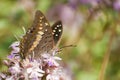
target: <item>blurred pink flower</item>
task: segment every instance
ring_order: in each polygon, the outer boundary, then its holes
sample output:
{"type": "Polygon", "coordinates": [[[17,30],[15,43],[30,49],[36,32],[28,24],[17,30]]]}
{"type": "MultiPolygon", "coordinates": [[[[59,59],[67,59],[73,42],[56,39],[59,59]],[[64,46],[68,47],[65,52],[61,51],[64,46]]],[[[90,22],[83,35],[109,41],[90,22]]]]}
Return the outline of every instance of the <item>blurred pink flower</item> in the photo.
{"type": "Polygon", "coordinates": [[[55,6],[49,10],[51,11],[47,12],[50,14],[48,14],[48,18],[50,18],[52,20],[57,20],[55,19],[59,20],[60,19],[65,27],[68,27],[66,26],[71,27],[77,27],[81,25],[83,23],[84,19],[84,15],[80,12],[75,9],[77,8],[74,8],[71,6],[72,2],[71,0],[70,4],[64,5],[60,4],[56,6],[55,6]]]}
{"type": "Polygon", "coordinates": [[[92,6],[97,6],[98,4],[101,0],[80,0],[81,3],[86,4],[90,4],[92,6]]]}
{"type": "Polygon", "coordinates": [[[118,11],[120,10],[120,0],[116,0],[113,5],[114,9],[118,11]]]}
{"type": "Polygon", "coordinates": [[[74,9],[76,9],[79,5],[80,4],[79,0],[69,0],[69,3],[68,4],[74,9]]]}

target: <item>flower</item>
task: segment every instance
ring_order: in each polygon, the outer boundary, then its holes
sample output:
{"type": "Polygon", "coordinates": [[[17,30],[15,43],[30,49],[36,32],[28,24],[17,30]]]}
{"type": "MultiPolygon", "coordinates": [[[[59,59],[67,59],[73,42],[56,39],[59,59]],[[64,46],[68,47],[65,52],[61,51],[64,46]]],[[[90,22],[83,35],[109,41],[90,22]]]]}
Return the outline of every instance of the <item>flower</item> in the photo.
{"type": "Polygon", "coordinates": [[[9,68],[9,72],[12,74],[18,74],[22,71],[21,70],[20,66],[18,62],[17,62],[14,64],[15,65],[9,68]]]}
{"type": "Polygon", "coordinates": [[[6,75],[2,73],[0,73],[0,74],[0,80],[3,80],[1,79],[6,77],[6,75]]]}
{"type": "MultiPolygon", "coordinates": [[[[61,74],[64,74],[61,68],[60,69],[60,65],[57,61],[63,60],[61,58],[56,56],[57,52],[58,54],[58,49],[54,49],[47,53],[41,54],[41,57],[39,59],[35,59],[33,55],[33,57],[30,56],[25,58],[26,59],[21,59],[20,55],[19,54],[19,42],[15,42],[10,46],[12,49],[11,53],[8,57],[8,60],[4,60],[4,62],[8,68],[8,71],[6,71],[10,74],[6,74],[0,73],[0,80],[4,79],[5,80],[42,80],[45,76],[46,80],[61,80],[59,79],[66,80],[62,77],[66,77],[61,74]]],[[[69,78],[68,80],[70,80],[69,78]]]]}
{"type": "Polygon", "coordinates": [[[65,72],[65,70],[63,68],[59,67],[57,68],[55,68],[52,72],[47,75],[46,80],[72,80],[72,78],[67,74],[69,73],[65,72]]]}
{"type": "Polygon", "coordinates": [[[17,41],[13,43],[10,45],[10,49],[11,48],[14,50],[16,50],[18,47],[20,43],[21,42],[17,41]]]}
{"type": "Polygon", "coordinates": [[[85,4],[89,4],[93,6],[97,6],[98,2],[100,2],[100,0],[80,0],[81,3],[85,4]]]}
{"type": "Polygon", "coordinates": [[[18,41],[15,42],[11,44],[13,45],[10,45],[10,48],[12,48],[11,54],[8,56],[8,59],[12,59],[17,58],[15,59],[20,59],[20,56],[19,58],[18,53],[20,50],[19,46],[20,42],[18,41]]]}
{"type": "Polygon", "coordinates": [[[118,10],[116,11],[120,10],[120,0],[116,0],[113,5],[115,10],[118,10]]]}
{"type": "Polygon", "coordinates": [[[59,65],[56,60],[62,60],[60,57],[54,56],[54,52],[53,55],[48,54],[44,54],[42,55],[43,59],[44,62],[50,67],[55,67],[59,66],[59,65]]]}
{"type": "Polygon", "coordinates": [[[59,70],[59,68],[54,69],[51,73],[50,73],[47,75],[46,80],[60,80],[60,75],[59,74],[61,73],[57,73],[59,70]]]}
{"type": "Polygon", "coordinates": [[[23,61],[22,65],[24,68],[24,72],[25,70],[27,74],[29,74],[28,78],[29,76],[29,78],[37,80],[44,75],[45,72],[40,68],[41,64],[40,62],[39,64],[39,62],[35,60],[31,61],[30,59],[27,59],[23,61]]]}

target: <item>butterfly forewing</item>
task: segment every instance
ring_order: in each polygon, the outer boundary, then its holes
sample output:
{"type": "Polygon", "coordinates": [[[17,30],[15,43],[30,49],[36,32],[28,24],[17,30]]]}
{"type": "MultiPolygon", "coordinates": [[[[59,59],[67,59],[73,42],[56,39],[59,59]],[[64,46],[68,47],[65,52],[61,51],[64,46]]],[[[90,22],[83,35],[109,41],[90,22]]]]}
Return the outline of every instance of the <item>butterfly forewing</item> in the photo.
{"type": "Polygon", "coordinates": [[[20,49],[20,53],[22,56],[24,58],[30,54],[34,53],[33,52],[35,53],[35,57],[39,57],[41,55],[39,54],[45,51],[48,51],[53,48],[54,43],[53,40],[52,31],[48,22],[43,14],[39,11],[37,11],[35,15],[35,18],[33,24],[28,31],[27,30],[25,37],[24,35],[22,41],[21,39],[20,49]],[[46,47],[49,46],[51,47],[46,47]]]}

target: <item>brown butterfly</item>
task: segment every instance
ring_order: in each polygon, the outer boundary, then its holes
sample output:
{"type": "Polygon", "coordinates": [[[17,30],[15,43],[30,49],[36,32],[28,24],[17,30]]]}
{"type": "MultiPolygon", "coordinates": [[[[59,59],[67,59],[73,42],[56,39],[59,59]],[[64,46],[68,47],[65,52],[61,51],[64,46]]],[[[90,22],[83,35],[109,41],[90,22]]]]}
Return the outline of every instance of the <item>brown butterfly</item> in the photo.
{"type": "Polygon", "coordinates": [[[55,46],[56,48],[56,46],[60,39],[63,31],[62,22],[60,21],[58,21],[51,26],[53,27],[50,27],[50,25],[45,17],[42,12],[38,10],[37,12],[36,10],[35,17],[35,18],[32,25],[25,34],[20,42],[20,54],[23,59],[29,56],[30,55],[32,55],[34,51],[34,57],[36,58],[40,58],[41,53],[47,52],[51,51],[55,46]]]}

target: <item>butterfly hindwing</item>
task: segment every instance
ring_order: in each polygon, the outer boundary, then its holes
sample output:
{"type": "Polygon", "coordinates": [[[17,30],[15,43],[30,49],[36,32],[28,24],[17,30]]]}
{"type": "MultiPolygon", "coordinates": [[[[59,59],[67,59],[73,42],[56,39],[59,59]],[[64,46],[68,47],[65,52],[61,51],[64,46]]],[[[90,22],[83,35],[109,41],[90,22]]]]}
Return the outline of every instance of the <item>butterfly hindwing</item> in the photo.
{"type": "Polygon", "coordinates": [[[61,37],[63,31],[62,22],[60,21],[58,21],[52,25],[52,32],[55,45],[57,44],[61,37]]]}

